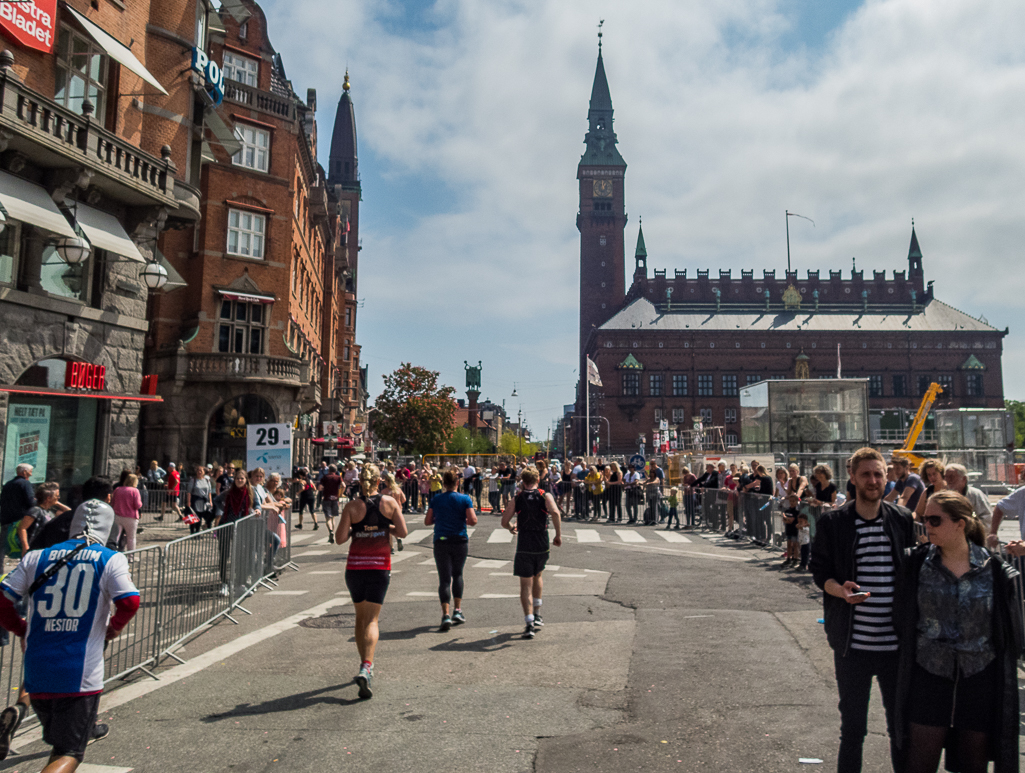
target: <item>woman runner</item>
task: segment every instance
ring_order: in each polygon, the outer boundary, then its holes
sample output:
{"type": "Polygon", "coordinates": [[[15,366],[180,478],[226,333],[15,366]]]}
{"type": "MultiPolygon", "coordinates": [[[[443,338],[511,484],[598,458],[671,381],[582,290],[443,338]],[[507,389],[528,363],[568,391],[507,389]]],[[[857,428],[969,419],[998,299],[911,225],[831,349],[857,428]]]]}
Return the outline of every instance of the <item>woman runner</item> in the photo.
{"type": "Polygon", "coordinates": [[[386,494],[376,494],[380,484],[380,471],[377,465],[368,463],[363,466],[360,476],[361,495],[347,503],[341,514],[335,537],[337,545],[345,544],[351,536],[353,541],[348,553],[345,580],[356,611],[355,636],[361,662],[356,681],[361,699],[372,698],[373,661],[379,634],[378,621],[390,580],[391,559],[390,535],[400,538],[407,536],[408,530],[399,505],[394,498],[386,494]]]}
{"type": "Polygon", "coordinates": [[[425,517],[424,526],[434,525],[434,557],[439,577],[439,595],[443,616],[440,628],[442,632],[448,631],[453,624],[461,624],[466,621],[461,608],[463,593],[463,569],[468,555],[468,536],[466,527],[476,525],[477,519],[472,500],[468,495],[456,493],[460,473],[450,468],[443,475],[444,491],[433,499],[425,517]],[[454,609],[450,617],[450,602],[454,602],[454,609]]]}

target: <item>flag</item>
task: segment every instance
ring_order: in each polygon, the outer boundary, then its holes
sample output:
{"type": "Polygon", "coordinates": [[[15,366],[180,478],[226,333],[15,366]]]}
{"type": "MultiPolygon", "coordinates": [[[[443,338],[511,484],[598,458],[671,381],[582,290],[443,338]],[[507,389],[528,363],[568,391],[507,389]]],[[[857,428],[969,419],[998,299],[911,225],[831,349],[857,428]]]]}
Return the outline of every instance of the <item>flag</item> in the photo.
{"type": "Polygon", "coordinates": [[[836,378],[841,380],[841,346],[839,342],[837,345],[837,374],[836,378]]]}
{"type": "Polygon", "coordinates": [[[597,367],[593,360],[588,355],[587,359],[587,379],[588,383],[601,387],[603,385],[601,381],[597,367]]]}

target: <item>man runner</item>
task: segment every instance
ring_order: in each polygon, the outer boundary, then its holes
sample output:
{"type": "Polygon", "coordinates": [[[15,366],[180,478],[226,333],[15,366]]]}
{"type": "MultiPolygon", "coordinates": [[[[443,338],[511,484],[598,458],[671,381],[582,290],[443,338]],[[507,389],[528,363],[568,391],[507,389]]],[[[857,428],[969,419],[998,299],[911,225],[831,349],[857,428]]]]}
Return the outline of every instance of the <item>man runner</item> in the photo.
{"type": "Polygon", "coordinates": [[[318,484],[319,495],[322,496],[322,503],[324,516],[328,532],[328,543],[334,543],[335,519],[338,515],[338,505],[340,492],[343,484],[342,478],[338,474],[338,470],[336,464],[332,464],[327,467],[318,484]]]}
{"type": "Polygon", "coordinates": [[[518,535],[513,572],[520,580],[520,598],[526,625],[522,638],[533,639],[536,631],[544,625],[541,612],[542,600],[542,574],[549,556],[548,518],[551,517],[555,533],[552,544],[557,547],[561,546],[561,521],[558,508],[551,494],[538,489],[539,472],[535,466],[527,466],[521,474],[522,490],[509,503],[503,515],[501,526],[518,535]],[[512,523],[514,516],[517,523],[512,523]]]}

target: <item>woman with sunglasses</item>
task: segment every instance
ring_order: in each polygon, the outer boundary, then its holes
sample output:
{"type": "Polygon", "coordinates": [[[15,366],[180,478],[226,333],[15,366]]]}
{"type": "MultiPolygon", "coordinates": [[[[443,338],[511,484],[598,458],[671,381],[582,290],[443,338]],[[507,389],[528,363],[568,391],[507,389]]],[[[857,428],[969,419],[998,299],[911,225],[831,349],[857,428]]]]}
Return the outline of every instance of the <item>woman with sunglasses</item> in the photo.
{"type": "Polygon", "coordinates": [[[1021,613],[1016,588],[1017,570],[985,549],[985,528],[966,498],[952,491],[939,491],[928,500],[923,516],[929,543],[911,549],[901,594],[895,601],[894,615],[901,643],[896,718],[899,742],[906,750],[906,773],[936,773],[942,752],[946,749],[946,769],[969,773],[985,773],[990,759],[995,760],[995,773],[1018,770],[1019,713],[1016,660],[1020,652],[1021,613]]]}

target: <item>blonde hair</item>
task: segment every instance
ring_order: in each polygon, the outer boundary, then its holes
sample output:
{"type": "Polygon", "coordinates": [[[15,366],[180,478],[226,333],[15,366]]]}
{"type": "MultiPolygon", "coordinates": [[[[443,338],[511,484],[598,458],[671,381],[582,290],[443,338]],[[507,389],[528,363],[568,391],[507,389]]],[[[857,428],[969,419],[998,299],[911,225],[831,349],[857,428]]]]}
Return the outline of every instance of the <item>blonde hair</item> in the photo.
{"type": "Polygon", "coordinates": [[[359,479],[362,495],[365,497],[370,496],[375,493],[381,478],[381,470],[376,464],[368,463],[363,466],[359,479]]]}
{"type": "Polygon", "coordinates": [[[138,483],[138,476],[133,473],[130,473],[125,480],[124,486],[135,488],[138,483]]]}
{"type": "Polygon", "coordinates": [[[381,479],[385,484],[388,489],[390,495],[401,494],[402,492],[401,488],[397,483],[393,474],[389,471],[386,471],[381,474],[381,479]]]}
{"type": "MultiPolygon", "coordinates": [[[[532,465],[525,467],[520,474],[520,478],[525,485],[529,485],[536,484],[539,480],[539,474],[537,468],[532,465]]],[[[592,465],[591,469],[595,469],[592,465]]]]}

